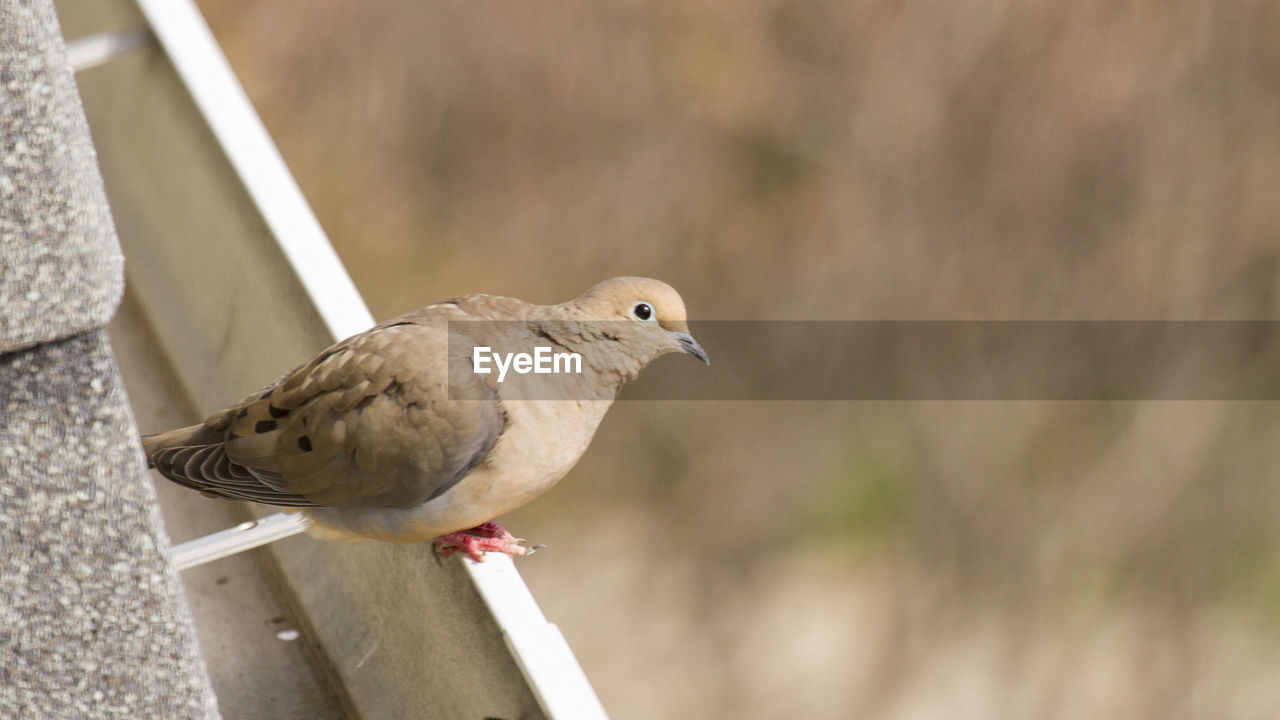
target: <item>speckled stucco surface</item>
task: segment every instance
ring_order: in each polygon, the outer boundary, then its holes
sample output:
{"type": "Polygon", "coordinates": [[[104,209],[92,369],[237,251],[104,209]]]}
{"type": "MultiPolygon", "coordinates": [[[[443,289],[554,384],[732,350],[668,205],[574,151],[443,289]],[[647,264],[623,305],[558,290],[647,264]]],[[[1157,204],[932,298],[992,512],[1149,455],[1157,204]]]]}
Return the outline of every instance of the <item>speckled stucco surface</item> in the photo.
{"type": "Polygon", "coordinates": [[[106,324],[118,304],[123,288],[123,258],[114,233],[88,128],[52,5],[48,0],[5,0],[0,17],[0,309],[0,353],[22,348],[41,341],[68,336],[106,324]]]}
{"type": "Polygon", "coordinates": [[[217,708],[176,573],[171,566],[152,487],[146,479],[136,429],[103,326],[117,307],[122,288],[122,263],[87,128],[50,0],[6,0],[0,15],[0,718],[217,718],[217,708]]]}
{"type": "Polygon", "coordinates": [[[212,718],[218,714],[196,646],[188,610],[180,601],[177,574],[165,560],[167,550],[152,486],[146,482],[128,405],[104,331],[97,331],[0,356],[0,598],[0,718],[212,718]]]}

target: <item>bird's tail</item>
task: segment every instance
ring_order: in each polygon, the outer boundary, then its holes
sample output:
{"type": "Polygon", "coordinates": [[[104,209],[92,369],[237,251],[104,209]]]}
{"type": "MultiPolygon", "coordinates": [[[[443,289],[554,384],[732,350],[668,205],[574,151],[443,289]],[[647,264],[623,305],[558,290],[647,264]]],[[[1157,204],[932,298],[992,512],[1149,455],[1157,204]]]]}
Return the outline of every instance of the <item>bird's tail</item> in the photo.
{"type": "Polygon", "coordinates": [[[154,467],[154,458],[157,453],[165,449],[188,446],[201,446],[216,442],[219,438],[214,437],[202,423],[161,433],[142,436],[142,443],[149,467],[154,467]]]}

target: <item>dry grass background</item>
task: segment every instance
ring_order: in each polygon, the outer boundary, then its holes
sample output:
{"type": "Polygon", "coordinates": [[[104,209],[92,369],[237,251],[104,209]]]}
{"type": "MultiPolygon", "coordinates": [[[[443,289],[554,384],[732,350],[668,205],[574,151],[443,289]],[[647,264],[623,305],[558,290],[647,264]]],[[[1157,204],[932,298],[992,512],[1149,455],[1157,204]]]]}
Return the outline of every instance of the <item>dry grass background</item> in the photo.
{"type": "MultiPolygon", "coordinates": [[[[1280,5],[1272,3],[793,0],[532,0],[350,1],[202,0],[200,4],[331,238],[379,318],[461,292],[495,292],[553,303],[615,274],[655,275],[680,288],[695,317],[710,319],[1275,319],[1280,309],[1280,5]]],[[[1280,714],[1280,408],[1268,403],[633,403],[616,406],[581,465],[556,489],[507,523],[550,549],[520,564],[549,616],[563,628],[614,718],[1273,718],[1280,714]]]]}

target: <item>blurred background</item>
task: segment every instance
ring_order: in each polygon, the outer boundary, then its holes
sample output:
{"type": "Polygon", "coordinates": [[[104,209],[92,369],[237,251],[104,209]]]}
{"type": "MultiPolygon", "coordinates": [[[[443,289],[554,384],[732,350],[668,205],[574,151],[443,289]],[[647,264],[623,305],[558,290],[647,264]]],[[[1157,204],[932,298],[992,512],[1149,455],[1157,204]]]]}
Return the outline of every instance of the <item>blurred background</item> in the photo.
{"type": "MultiPolygon", "coordinates": [[[[1267,2],[897,2],[865,0],[381,1],[200,0],[199,5],[377,319],[460,293],[488,292],[559,303],[606,277],[633,273],[665,279],[681,291],[695,320],[996,319],[1278,319],[1280,301],[1280,5],[1267,2]]],[[[550,619],[560,625],[614,718],[1256,718],[1280,715],[1280,442],[1280,409],[1272,402],[933,402],[795,403],[635,402],[616,404],[581,463],[558,487],[503,523],[548,549],[519,565],[550,619]]]]}

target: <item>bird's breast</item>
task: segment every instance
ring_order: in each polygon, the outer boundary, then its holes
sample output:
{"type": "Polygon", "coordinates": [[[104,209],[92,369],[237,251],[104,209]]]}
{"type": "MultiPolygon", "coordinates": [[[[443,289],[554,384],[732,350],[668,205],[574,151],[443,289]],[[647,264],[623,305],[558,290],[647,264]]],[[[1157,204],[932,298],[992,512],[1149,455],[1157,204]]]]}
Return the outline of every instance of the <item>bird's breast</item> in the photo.
{"type": "Polygon", "coordinates": [[[461,484],[472,485],[467,490],[477,495],[477,500],[491,507],[501,507],[501,514],[523,505],[559,481],[576,463],[584,453],[610,404],[606,401],[542,401],[518,401],[506,403],[508,425],[489,457],[477,470],[476,477],[467,477],[461,484]]]}

